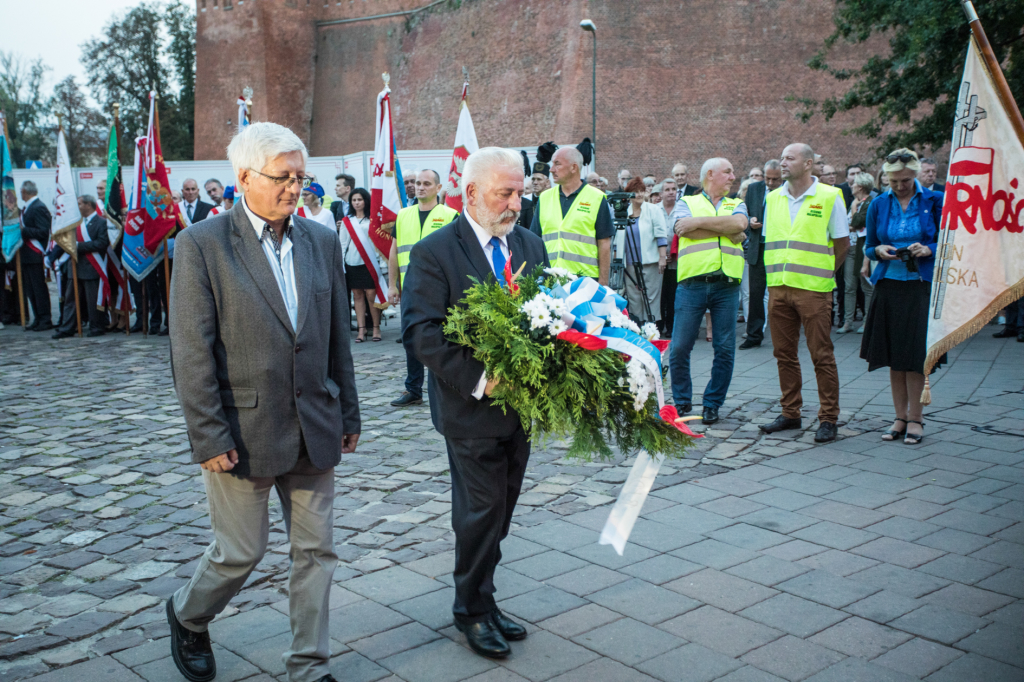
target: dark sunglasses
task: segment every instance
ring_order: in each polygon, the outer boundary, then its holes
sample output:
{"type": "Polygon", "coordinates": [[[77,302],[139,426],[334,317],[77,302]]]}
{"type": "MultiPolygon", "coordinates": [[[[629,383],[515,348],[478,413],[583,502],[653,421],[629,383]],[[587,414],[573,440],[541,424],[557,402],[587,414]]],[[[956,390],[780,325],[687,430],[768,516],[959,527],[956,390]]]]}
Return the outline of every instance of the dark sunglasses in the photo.
{"type": "Polygon", "coordinates": [[[887,163],[892,164],[898,162],[905,164],[917,159],[914,155],[909,153],[895,154],[895,153],[886,157],[887,163]]]}

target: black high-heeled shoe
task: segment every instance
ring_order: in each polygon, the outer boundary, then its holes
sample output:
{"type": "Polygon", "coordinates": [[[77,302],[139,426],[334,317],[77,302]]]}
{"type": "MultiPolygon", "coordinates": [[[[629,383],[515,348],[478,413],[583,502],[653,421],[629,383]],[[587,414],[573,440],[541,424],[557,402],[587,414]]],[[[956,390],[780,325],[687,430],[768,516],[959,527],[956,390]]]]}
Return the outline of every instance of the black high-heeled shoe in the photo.
{"type": "Polygon", "coordinates": [[[890,430],[882,436],[882,441],[889,442],[895,441],[905,435],[907,430],[906,425],[909,421],[907,420],[899,418],[895,418],[894,421],[904,422],[905,426],[901,431],[890,430]]]}
{"type": "MultiPolygon", "coordinates": [[[[924,437],[924,433],[918,434],[910,434],[908,433],[904,439],[903,444],[916,445],[922,442],[924,437]]],[[[919,424],[923,428],[925,424],[921,421],[913,420],[907,420],[907,424],[912,423],[919,424]]]]}

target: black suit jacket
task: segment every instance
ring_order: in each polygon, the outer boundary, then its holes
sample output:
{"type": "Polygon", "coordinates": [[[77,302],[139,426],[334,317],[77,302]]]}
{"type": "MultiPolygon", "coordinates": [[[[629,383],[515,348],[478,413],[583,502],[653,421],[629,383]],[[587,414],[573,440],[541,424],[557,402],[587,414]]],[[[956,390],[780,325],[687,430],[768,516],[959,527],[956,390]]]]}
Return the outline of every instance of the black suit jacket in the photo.
{"type": "Polygon", "coordinates": [[[760,247],[763,230],[765,206],[765,199],[767,192],[766,183],[762,180],[748,185],[745,200],[749,218],[758,220],[762,225],[761,229],[752,229],[749,224],[746,230],[747,240],[745,247],[745,261],[751,265],[757,265],[760,257],[760,247]]]}
{"type": "Polygon", "coordinates": [[[845,182],[835,186],[841,190],[846,207],[849,208],[851,205],[853,200],[852,189],[849,184],[849,183],[845,182]]]}
{"type": "Polygon", "coordinates": [[[535,202],[529,199],[523,198],[519,219],[517,221],[517,225],[529,229],[531,225],[535,206],[535,202]]]}
{"type": "Polygon", "coordinates": [[[700,186],[694,186],[687,184],[681,188],[677,188],[677,197],[695,195],[699,194],[703,191],[700,186]],[[679,193],[680,189],[682,190],[682,194],[679,193]]]}
{"type": "MultiPolygon", "coordinates": [[[[485,369],[484,364],[474,358],[472,350],[448,340],[444,335],[443,326],[449,309],[460,304],[465,291],[474,285],[469,278],[474,277],[482,281],[494,277],[492,267],[464,213],[451,223],[419,241],[410,253],[410,265],[404,280],[402,304],[403,343],[430,371],[428,383],[432,421],[437,431],[447,438],[472,438],[507,437],[514,433],[520,423],[519,415],[510,409],[507,414],[486,397],[479,401],[472,395],[485,369]]],[[[527,229],[516,226],[508,236],[513,272],[525,261],[524,273],[529,273],[539,264],[548,265],[547,253],[542,240],[527,229]]]]}
{"type": "MultiPolygon", "coordinates": [[[[191,221],[194,224],[207,218],[209,213],[214,207],[213,205],[202,201],[203,200],[197,200],[191,221]]],[[[187,217],[187,215],[183,217],[187,217]]]]}
{"type": "Polygon", "coordinates": [[[78,279],[83,280],[92,280],[99,279],[99,275],[85,255],[89,253],[98,253],[105,256],[109,245],[109,235],[106,220],[96,212],[86,221],[86,230],[90,238],[89,242],[78,242],[77,249],[79,255],[77,263],[78,279]]]}
{"type": "Polygon", "coordinates": [[[27,243],[29,239],[37,240],[45,252],[50,238],[50,231],[52,219],[50,211],[41,200],[35,200],[29,205],[22,216],[22,236],[25,243],[20,249],[22,264],[41,264],[44,256],[35,252],[27,243]]]}

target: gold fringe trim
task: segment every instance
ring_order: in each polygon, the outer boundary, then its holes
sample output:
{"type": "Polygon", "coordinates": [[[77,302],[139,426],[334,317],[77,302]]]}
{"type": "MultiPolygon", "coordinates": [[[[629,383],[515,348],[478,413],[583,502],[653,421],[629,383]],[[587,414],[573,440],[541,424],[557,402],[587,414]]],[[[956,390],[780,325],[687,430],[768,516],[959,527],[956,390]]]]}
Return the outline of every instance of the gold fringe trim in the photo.
{"type": "Polygon", "coordinates": [[[1024,278],[1008,288],[972,319],[940,340],[936,345],[928,350],[924,366],[924,374],[926,378],[925,390],[922,394],[922,404],[930,404],[930,393],[927,379],[932,369],[942,355],[978,333],[1002,309],[1024,296],[1024,278]],[[929,402],[924,402],[927,396],[929,402]]]}

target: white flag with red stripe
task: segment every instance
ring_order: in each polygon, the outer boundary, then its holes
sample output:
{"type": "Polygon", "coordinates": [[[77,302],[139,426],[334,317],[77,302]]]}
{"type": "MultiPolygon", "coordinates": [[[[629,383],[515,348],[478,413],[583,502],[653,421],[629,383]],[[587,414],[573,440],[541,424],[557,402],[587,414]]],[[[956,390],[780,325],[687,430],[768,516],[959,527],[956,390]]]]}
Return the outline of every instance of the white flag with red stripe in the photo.
{"type": "Polygon", "coordinates": [[[460,112],[453,153],[452,161],[445,190],[445,202],[447,206],[461,212],[463,211],[462,190],[462,171],[468,156],[479,149],[477,137],[466,99],[468,90],[468,83],[464,83],[460,105],[460,112]]]}
{"type": "Polygon", "coordinates": [[[402,207],[401,190],[402,178],[398,177],[395,171],[395,162],[389,87],[385,87],[377,96],[375,139],[374,155],[372,160],[370,221],[369,234],[374,246],[383,254],[389,254],[392,240],[391,229],[402,207]]]}
{"type": "Polygon", "coordinates": [[[1014,103],[1003,100],[992,73],[972,36],[956,108],[951,154],[933,280],[928,320],[926,375],[943,354],[979,331],[1002,308],[1024,295],[1024,200],[1019,198],[1024,164],[1024,126],[1014,103]]]}

